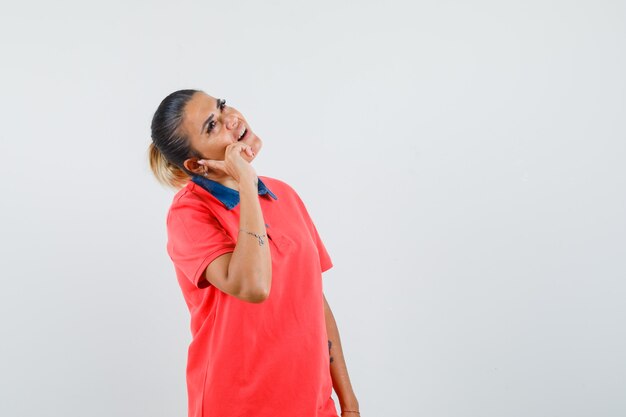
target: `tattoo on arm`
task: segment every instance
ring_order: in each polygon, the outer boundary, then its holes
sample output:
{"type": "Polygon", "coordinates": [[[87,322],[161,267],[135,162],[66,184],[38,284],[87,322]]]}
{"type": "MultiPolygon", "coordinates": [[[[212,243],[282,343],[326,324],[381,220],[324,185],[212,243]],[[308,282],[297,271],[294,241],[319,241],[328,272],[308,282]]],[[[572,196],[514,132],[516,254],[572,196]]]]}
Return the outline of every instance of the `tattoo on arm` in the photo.
{"type": "MultiPolygon", "coordinates": [[[[328,340],[329,356],[330,354],[330,352],[332,344],[331,340],[328,340]]],[[[333,357],[331,355],[330,357],[330,363],[334,362],[333,361],[333,357]]]]}

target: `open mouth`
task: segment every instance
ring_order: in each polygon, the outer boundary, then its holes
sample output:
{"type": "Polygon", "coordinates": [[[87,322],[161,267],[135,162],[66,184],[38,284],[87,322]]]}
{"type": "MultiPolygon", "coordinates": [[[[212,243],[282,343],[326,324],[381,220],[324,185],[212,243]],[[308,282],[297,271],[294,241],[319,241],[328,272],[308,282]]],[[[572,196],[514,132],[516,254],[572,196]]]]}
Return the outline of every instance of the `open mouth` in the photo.
{"type": "Polygon", "coordinates": [[[240,141],[246,138],[248,133],[248,129],[246,128],[244,128],[240,133],[238,140],[239,141],[240,141]]]}

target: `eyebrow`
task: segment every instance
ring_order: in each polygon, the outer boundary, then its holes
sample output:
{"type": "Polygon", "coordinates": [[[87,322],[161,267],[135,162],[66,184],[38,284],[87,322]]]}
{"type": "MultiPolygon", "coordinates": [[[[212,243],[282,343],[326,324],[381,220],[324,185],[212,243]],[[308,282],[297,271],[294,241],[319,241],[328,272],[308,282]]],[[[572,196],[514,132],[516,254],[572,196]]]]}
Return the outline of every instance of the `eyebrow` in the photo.
{"type": "MultiPolygon", "coordinates": [[[[212,112],[211,114],[204,123],[203,123],[201,127],[200,134],[201,134],[205,131],[205,127],[210,123],[214,116],[214,115],[212,112]]],[[[217,99],[216,108],[219,109],[220,107],[220,102],[223,100],[221,99],[217,99]]]]}

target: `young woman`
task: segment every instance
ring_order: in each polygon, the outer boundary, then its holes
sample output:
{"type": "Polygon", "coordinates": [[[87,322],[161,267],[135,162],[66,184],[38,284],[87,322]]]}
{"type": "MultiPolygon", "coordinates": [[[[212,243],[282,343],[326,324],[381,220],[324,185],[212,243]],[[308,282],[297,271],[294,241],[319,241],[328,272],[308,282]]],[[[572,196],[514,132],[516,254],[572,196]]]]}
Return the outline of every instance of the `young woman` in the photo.
{"type": "Polygon", "coordinates": [[[342,417],[359,417],[359,405],[350,383],[335,319],[322,291],[322,273],[334,265],[303,202],[293,188],[281,180],[257,175],[251,163],[262,147],[262,141],[251,129],[242,114],[221,99],[216,99],[199,90],[179,90],[167,96],[159,105],[151,121],[152,141],[149,148],[150,166],[158,181],[177,190],[167,215],[167,251],[173,263],[179,284],[191,315],[192,340],[189,346],[186,376],[190,417],[337,417],[336,407],[331,396],[333,387],[340,402],[342,417]]]}

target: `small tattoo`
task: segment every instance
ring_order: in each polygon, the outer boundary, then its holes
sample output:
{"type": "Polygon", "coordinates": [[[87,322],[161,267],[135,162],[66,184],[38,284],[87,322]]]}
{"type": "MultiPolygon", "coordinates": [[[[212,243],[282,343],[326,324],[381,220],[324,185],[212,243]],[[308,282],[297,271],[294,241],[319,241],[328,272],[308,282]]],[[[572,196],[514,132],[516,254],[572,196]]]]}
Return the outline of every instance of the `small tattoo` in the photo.
{"type": "MultiPolygon", "coordinates": [[[[329,354],[330,355],[330,352],[332,344],[331,340],[328,340],[328,344],[329,354]]],[[[334,359],[333,358],[331,355],[330,358],[330,363],[332,363],[334,359]]]]}
{"type": "Polygon", "coordinates": [[[265,242],[263,241],[263,237],[266,236],[267,236],[267,234],[263,234],[261,235],[251,232],[247,231],[243,229],[238,229],[241,231],[243,231],[251,235],[254,235],[258,239],[260,247],[261,246],[263,246],[265,242]]]}

